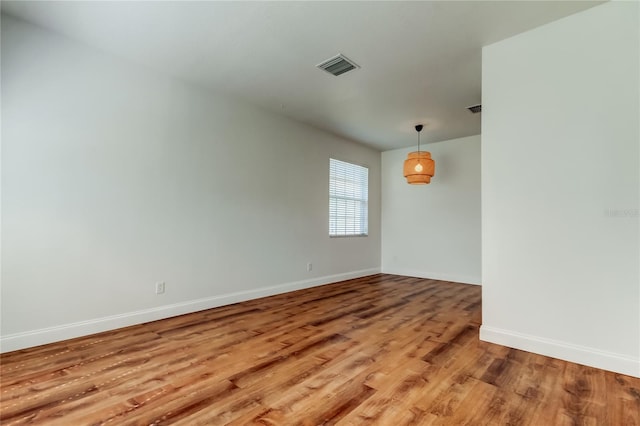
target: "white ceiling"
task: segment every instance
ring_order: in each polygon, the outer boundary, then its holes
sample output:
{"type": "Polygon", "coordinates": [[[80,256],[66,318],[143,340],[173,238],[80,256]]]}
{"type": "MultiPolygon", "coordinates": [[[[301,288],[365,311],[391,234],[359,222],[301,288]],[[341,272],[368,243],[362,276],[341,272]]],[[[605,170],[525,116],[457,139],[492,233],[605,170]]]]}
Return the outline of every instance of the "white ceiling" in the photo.
{"type": "Polygon", "coordinates": [[[409,146],[416,143],[414,124],[425,123],[421,141],[434,142],[480,133],[480,114],[471,114],[464,107],[481,102],[481,47],[601,3],[593,1],[467,1],[241,2],[120,2],[2,1],[2,11],[77,39],[85,43],[224,94],[243,98],[249,102],[344,137],[383,150],[409,146]],[[337,78],[318,69],[315,65],[341,52],[362,67],[337,78]]]}

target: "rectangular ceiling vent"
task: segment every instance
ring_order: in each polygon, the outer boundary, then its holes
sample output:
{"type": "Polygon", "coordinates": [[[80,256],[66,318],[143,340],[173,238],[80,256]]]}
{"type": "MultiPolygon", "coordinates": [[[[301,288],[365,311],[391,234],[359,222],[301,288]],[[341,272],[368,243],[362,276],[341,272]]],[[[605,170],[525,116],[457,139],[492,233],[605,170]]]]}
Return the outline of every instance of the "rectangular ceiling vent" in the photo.
{"type": "Polygon", "coordinates": [[[467,109],[471,112],[475,114],[481,112],[482,108],[481,104],[477,104],[479,105],[475,105],[467,107],[467,109]]]}
{"type": "Polygon", "coordinates": [[[335,76],[338,76],[354,69],[359,68],[359,66],[341,54],[338,55],[327,60],[316,66],[317,67],[335,76]]]}

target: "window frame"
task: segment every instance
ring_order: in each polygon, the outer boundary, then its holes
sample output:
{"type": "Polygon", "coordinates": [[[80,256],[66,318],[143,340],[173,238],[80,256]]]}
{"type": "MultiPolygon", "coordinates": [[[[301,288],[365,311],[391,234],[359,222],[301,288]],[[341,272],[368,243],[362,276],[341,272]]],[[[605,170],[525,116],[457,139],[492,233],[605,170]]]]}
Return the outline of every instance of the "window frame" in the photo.
{"type": "Polygon", "coordinates": [[[330,157],[329,166],[328,229],[329,238],[369,237],[369,167],[365,165],[339,159],[334,157],[330,157]],[[346,195],[336,194],[336,186],[334,180],[345,180],[345,186],[349,183],[357,186],[357,188],[349,189],[344,188],[342,189],[352,193],[348,196],[346,195]],[[338,203],[342,201],[344,208],[347,212],[351,209],[353,214],[345,214],[341,216],[337,214],[338,207],[334,207],[334,202],[338,203]],[[348,226],[344,224],[340,227],[336,222],[340,220],[341,217],[345,222],[349,220],[356,220],[358,226],[348,226]],[[335,176],[335,169],[334,162],[337,162],[335,166],[342,164],[342,175],[335,176]],[[354,190],[361,193],[359,197],[353,193],[354,190]],[[352,182],[347,182],[350,177],[352,182]]]}

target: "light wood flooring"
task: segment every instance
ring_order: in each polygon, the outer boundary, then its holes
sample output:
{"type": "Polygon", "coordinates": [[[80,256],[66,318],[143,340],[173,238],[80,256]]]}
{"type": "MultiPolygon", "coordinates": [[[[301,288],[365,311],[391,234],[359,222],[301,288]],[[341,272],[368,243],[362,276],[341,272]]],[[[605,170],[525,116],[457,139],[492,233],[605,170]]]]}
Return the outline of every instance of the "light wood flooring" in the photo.
{"type": "Polygon", "coordinates": [[[640,424],[640,379],[629,377],[479,341],[478,332],[481,319],[481,300],[478,286],[381,274],[228,306],[1,355],[1,425],[251,425],[535,425],[599,425],[628,426],[640,424]]]}

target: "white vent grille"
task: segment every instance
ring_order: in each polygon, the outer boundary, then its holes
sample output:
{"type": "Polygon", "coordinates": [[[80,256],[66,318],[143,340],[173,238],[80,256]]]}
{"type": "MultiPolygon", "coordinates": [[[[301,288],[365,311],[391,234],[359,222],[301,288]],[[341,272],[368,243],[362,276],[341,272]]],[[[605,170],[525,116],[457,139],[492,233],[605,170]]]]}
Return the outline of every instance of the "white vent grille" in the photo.
{"type": "Polygon", "coordinates": [[[467,107],[467,109],[471,112],[475,114],[481,112],[482,108],[481,104],[476,104],[478,105],[475,105],[467,107]]]}
{"type": "Polygon", "coordinates": [[[338,55],[327,60],[316,66],[317,67],[335,76],[338,76],[352,70],[359,68],[359,66],[341,54],[338,55]]]}

